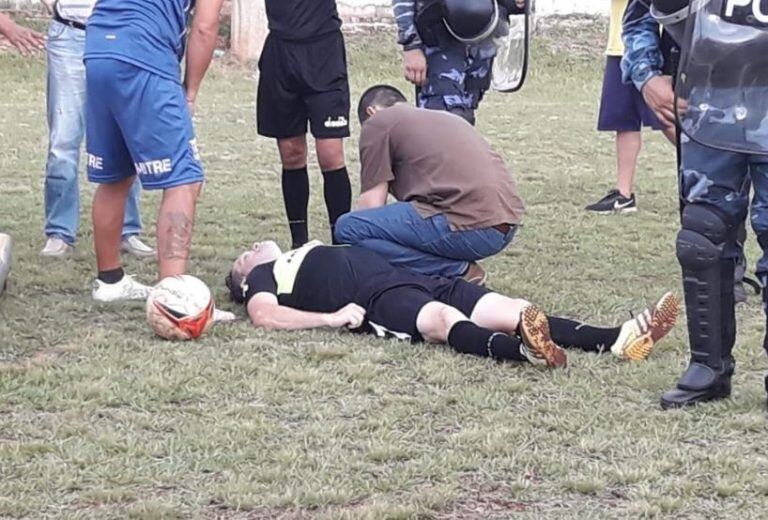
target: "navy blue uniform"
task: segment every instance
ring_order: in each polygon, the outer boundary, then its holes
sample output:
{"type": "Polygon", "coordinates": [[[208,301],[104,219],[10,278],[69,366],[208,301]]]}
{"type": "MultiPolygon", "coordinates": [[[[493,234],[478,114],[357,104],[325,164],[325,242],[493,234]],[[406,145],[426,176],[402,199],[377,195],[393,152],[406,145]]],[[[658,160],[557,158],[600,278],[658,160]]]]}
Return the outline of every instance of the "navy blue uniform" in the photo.
{"type": "Polygon", "coordinates": [[[444,29],[442,19],[433,22],[436,26],[430,35],[420,34],[416,21],[420,14],[434,6],[435,0],[392,0],[393,8],[398,31],[398,43],[407,51],[420,48],[424,52],[427,63],[427,82],[418,92],[417,105],[422,108],[447,111],[457,114],[474,124],[474,113],[485,93],[490,88],[492,67],[497,48],[491,39],[472,45],[465,44],[451,37],[444,29]]]}
{"type": "Polygon", "coordinates": [[[99,0],[87,25],[85,57],[87,84],[86,124],[89,180],[98,183],[114,183],[137,174],[146,189],[164,189],[203,181],[204,177],[197,150],[192,122],[181,81],[180,62],[184,55],[187,20],[194,0],[99,0]]]}

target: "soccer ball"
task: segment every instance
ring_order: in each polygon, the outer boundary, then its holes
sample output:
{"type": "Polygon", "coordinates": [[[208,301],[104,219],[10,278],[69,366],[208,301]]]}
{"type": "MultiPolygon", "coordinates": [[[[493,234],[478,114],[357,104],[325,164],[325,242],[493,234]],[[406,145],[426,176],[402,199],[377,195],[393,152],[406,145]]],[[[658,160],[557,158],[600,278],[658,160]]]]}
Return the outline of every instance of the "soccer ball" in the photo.
{"type": "Polygon", "coordinates": [[[163,338],[171,340],[189,340],[199,338],[209,328],[213,321],[214,307],[214,301],[210,290],[204,282],[195,277],[187,275],[179,275],[165,278],[160,281],[152,288],[146,303],[146,312],[148,323],[156,334],[163,338]]]}

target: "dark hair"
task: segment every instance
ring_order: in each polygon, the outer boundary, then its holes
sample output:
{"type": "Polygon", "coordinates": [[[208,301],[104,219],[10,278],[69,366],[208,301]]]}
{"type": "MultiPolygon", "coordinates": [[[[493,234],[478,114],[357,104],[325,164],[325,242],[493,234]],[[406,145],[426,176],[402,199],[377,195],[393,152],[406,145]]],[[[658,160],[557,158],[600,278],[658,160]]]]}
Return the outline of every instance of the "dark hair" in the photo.
{"type": "Polygon", "coordinates": [[[361,123],[366,121],[370,117],[367,112],[367,108],[373,106],[384,108],[390,107],[401,102],[407,102],[407,98],[396,88],[389,85],[382,84],[370,87],[361,96],[358,106],[358,116],[361,123]]]}
{"type": "Polygon", "coordinates": [[[233,269],[226,277],[225,280],[225,284],[230,292],[230,296],[231,300],[237,303],[244,303],[245,299],[241,285],[242,285],[243,277],[235,274],[233,269]]]}

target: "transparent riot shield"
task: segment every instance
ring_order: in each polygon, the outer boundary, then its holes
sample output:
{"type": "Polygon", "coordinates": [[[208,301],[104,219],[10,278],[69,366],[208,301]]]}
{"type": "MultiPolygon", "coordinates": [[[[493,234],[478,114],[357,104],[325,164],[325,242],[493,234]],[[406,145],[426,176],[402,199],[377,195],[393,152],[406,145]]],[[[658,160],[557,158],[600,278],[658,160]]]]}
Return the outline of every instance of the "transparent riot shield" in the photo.
{"type": "Polygon", "coordinates": [[[526,77],[529,59],[533,17],[535,12],[534,5],[534,0],[528,0],[524,14],[513,15],[509,17],[509,30],[507,34],[494,39],[497,49],[497,53],[493,63],[491,85],[493,89],[502,92],[514,92],[520,89],[523,85],[526,77]]]}
{"type": "Polygon", "coordinates": [[[706,146],[731,151],[754,154],[768,154],[768,0],[709,0],[698,10],[690,12],[687,22],[676,92],[678,117],[683,132],[693,140],[706,146]]]}

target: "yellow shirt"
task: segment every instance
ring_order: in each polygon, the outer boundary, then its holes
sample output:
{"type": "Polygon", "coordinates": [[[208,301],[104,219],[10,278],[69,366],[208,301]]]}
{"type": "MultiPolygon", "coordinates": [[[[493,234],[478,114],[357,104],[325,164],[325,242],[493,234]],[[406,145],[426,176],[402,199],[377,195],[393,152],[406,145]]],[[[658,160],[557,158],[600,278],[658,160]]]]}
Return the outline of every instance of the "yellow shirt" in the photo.
{"type": "Polygon", "coordinates": [[[622,56],[624,52],[624,48],[622,40],[622,20],[629,0],[611,0],[611,11],[609,28],[608,43],[605,55],[611,56],[622,56]]]}

